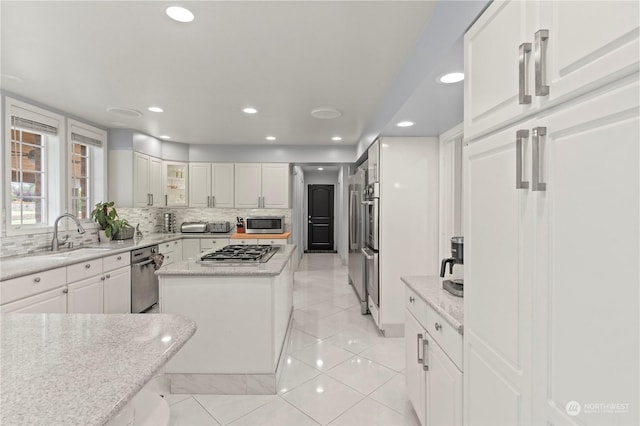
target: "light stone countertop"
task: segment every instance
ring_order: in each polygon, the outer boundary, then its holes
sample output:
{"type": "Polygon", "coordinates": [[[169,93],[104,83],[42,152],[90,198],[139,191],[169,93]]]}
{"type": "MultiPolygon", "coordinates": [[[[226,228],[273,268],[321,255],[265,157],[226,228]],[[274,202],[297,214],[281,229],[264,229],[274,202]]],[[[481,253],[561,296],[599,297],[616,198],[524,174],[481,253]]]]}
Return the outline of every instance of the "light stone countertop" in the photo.
{"type": "Polygon", "coordinates": [[[99,243],[88,245],[78,246],[74,249],[67,250],[39,252],[31,254],[0,258],[0,281],[2,281],[77,263],[106,256],[127,252],[135,249],[182,239],[230,238],[233,233],[200,233],[194,234],[168,233],[159,233],[147,234],[137,243],[132,239],[99,243]]]}
{"type": "Polygon", "coordinates": [[[196,322],[181,316],[168,314],[1,314],[0,319],[0,369],[1,395],[0,425],[102,425],[119,412],[144,386],[154,375],[195,333],[196,322]]]}
{"type": "Polygon", "coordinates": [[[280,274],[295,250],[296,245],[281,245],[276,253],[266,263],[244,264],[228,264],[197,262],[194,260],[188,260],[175,263],[161,268],[155,274],[161,277],[168,276],[276,276],[280,274]]]}
{"type": "Polygon", "coordinates": [[[419,296],[424,301],[437,312],[452,326],[462,335],[463,333],[463,315],[464,311],[463,298],[455,296],[443,289],[442,284],[443,279],[438,276],[405,276],[400,279],[419,296]]]}

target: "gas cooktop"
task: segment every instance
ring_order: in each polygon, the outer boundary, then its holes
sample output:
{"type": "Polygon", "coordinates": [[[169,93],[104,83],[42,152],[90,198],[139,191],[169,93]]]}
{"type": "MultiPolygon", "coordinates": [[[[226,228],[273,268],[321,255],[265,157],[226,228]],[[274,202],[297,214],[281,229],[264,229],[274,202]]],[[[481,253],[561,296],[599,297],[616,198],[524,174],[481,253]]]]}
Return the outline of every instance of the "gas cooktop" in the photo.
{"type": "Polygon", "coordinates": [[[208,253],[200,257],[199,261],[202,263],[239,263],[243,264],[264,263],[268,261],[277,251],[280,247],[269,245],[229,245],[212,252],[208,253]]]}

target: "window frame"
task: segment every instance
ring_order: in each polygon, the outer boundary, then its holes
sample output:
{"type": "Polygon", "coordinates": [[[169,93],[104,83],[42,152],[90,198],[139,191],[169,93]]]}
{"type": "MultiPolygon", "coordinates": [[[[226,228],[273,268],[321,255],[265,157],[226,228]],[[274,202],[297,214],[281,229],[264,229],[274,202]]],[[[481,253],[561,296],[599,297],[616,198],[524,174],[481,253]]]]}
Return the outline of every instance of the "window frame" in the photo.
{"type": "MultiPolygon", "coordinates": [[[[101,141],[102,144],[100,156],[93,150],[99,148],[86,145],[89,149],[89,171],[88,182],[91,188],[89,194],[88,203],[90,207],[89,212],[92,210],[94,205],[100,201],[107,201],[107,172],[108,136],[107,131],[85,123],[69,118],[67,121],[67,140],[66,171],[67,211],[74,213],[73,208],[73,168],[72,164],[73,154],[73,144],[76,143],[72,138],[73,133],[101,141]]],[[[84,223],[93,223],[92,218],[79,219],[84,223]]]]}
{"type": "Polygon", "coordinates": [[[46,109],[9,97],[5,95],[4,136],[4,163],[5,219],[5,230],[7,236],[14,236],[45,233],[53,231],[53,220],[59,215],[59,211],[66,205],[66,189],[64,185],[65,174],[64,169],[66,154],[66,132],[65,117],[46,109]],[[11,203],[12,196],[11,187],[11,168],[12,115],[52,126],[57,129],[57,139],[52,146],[49,140],[45,146],[48,158],[44,170],[47,190],[44,197],[46,205],[43,209],[45,213],[45,223],[37,224],[26,224],[16,225],[12,224],[11,203]],[[60,171],[58,175],[52,175],[56,170],[60,171]]]}

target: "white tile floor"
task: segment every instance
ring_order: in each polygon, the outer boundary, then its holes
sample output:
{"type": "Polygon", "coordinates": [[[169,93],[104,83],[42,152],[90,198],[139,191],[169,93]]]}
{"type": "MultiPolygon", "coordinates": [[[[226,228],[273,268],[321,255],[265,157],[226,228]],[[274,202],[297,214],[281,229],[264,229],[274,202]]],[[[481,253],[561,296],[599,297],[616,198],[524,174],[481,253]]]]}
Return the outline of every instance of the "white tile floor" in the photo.
{"type": "Polygon", "coordinates": [[[295,275],[294,288],[294,316],[292,333],[286,347],[286,360],[278,387],[278,395],[167,395],[171,413],[170,424],[187,426],[206,425],[364,425],[419,425],[405,391],[404,364],[404,343],[402,338],[383,338],[378,332],[370,316],[361,316],[356,296],[347,282],[347,271],[336,254],[305,254],[295,275]]]}

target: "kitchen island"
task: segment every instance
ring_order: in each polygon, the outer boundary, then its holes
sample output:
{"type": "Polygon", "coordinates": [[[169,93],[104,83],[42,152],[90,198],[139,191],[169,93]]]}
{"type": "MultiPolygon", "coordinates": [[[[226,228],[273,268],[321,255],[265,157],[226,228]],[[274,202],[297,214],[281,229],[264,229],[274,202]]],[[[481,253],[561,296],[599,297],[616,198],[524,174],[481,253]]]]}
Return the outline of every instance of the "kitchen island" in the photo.
{"type": "Polygon", "coordinates": [[[243,394],[275,394],[278,368],[293,307],[293,282],[292,255],[296,250],[296,245],[280,245],[276,253],[265,263],[240,264],[223,264],[190,260],[176,263],[160,269],[155,273],[159,276],[160,288],[159,312],[187,315],[198,324],[198,334],[165,366],[165,374],[170,379],[172,393],[243,394]]]}
{"type": "Polygon", "coordinates": [[[0,319],[0,372],[1,394],[0,425],[72,425],[103,425],[118,414],[156,373],[184,344],[195,332],[196,327],[193,321],[177,315],[147,314],[141,315],[115,314],[1,314],[0,319]]]}

